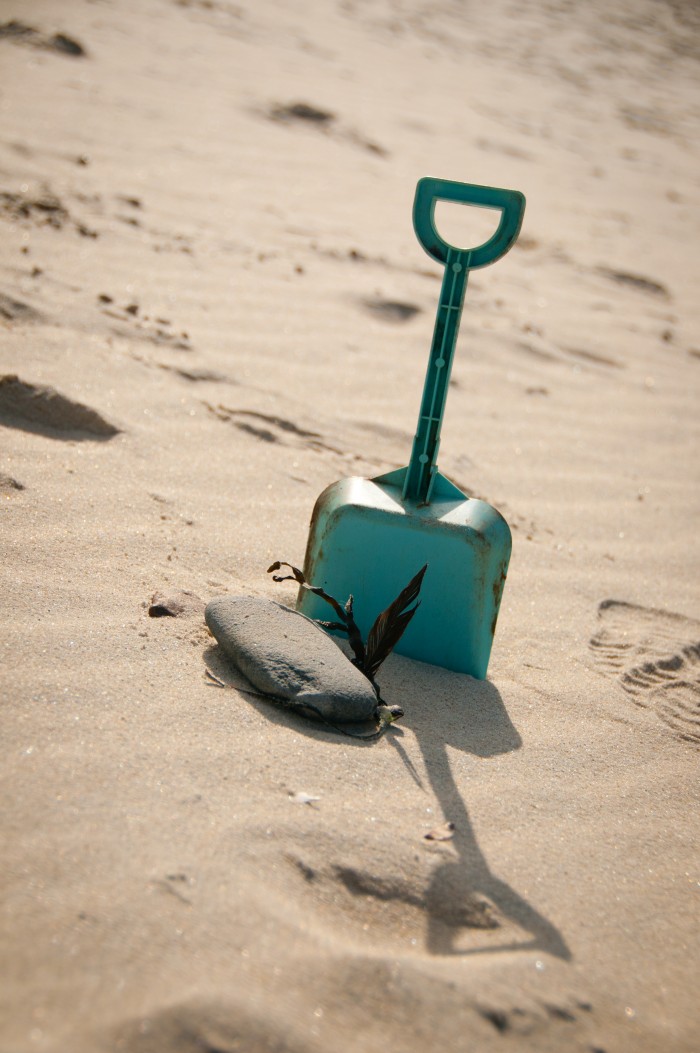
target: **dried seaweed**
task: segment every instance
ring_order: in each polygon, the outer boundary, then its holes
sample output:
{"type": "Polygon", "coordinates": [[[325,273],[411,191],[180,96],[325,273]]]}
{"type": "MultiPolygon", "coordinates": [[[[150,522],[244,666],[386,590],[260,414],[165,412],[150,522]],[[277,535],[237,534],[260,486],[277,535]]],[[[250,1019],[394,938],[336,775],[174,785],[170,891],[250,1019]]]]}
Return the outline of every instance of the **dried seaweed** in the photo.
{"type": "Polygon", "coordinates": [[[277,561],[268,568],[268,573],[279,570],[283,566],[290,567],[292,575],[278,575],[273,573],[273,581],[280,582],[293,579],[303,588],[317,595],[333,607],[340,621],[318,621],[325,628],[332,631],[342,631],[346,633],[351,647],[355,656],[355,664],[362,670],[365,659],[365,648],[358,628],[353,617],[353,598],[351,594],[344,607],[335,599],[319,587],[313,586],[307,583],[301,570],[286,561],[277,561]]]}
{"type": "Polygon", "coordinates": [[[377,671],[399,641],[419,606],[418,597],[428,564],[421,569],[388,607],[379,614],[372,627],[365,645],[353,616],[353,596],[350,595],[344,607],[337,600],[322,589],[307,582],[302,571],[286,561],[276,561],[268,569],[276,582],[294,580],[303,588],[317,595],[328,603],[338,615],[339,621],[317,621],[320,625],[329,630],[345,632],[355,657],[353,663],[370,681],[379,695],[379,691],[375,681],[377,671]],[[292,573],[288,575],[273,574],[284,566],[289,567],[292,573]]]}
{"type": "Polygon", "coordinates": [[[364,673],[372,681],[378,669],[399,641],[420,604],[416,602],[414,606],[409,608],[410,604],[417,601],[423,578],[427,569],[427,563],[414,577],[398,596],[376,619],[371,629],[367,640],[364,673]]]}

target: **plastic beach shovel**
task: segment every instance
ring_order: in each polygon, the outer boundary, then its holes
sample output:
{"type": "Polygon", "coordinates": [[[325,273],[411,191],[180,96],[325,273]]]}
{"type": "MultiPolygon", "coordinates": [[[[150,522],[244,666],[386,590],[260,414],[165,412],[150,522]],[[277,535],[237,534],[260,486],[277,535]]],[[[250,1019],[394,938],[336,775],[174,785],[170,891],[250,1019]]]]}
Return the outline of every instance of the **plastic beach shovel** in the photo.
{"type": "MultiPolygon", "coordinates": [[[[418,182],[413,213],[414,229],[424,250],[445,268],[416,434],[408,466],[373,479],[350,477],[332,484],[319,496],[313,512],[304,567],[305,580],[342,600],[354,595],[354,618],[364,638],[379,612],[385,609],[424,564],[428,564],[420,595],[420,607],[395,651],[443,667],[485,679],[511,550],[511,531],[500,513],[484,501],[470,498],[438,471],[437,455],[454,351],[469,271],[497,261],[515,243],[521,224],[526,200],[520,192],[428,178],[418,182]],[[494,236],[477,248],[466,250],[448,245],[435,230],[434,211],[439,199],[501,211],[500,221],[494,236]]],[[[308,616],[322,620],[328,617],[324,601],[307,590],[301,590],[296,606],[308,616]]]]}

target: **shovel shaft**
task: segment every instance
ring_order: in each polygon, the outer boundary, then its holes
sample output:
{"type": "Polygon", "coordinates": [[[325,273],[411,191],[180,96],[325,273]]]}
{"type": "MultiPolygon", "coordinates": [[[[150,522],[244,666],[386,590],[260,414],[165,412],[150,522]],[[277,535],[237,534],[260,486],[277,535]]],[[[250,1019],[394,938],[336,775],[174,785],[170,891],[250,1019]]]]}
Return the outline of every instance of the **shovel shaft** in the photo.
{"type": "Polygon", "coordinates": [[[455,347],[469,271],[490,264],[505,254],[517,238],[526,201],[520,192],[425,177],[417,185],[413,216],[416,234],[425,251],[445,268],[418,423],[409,464],[404,477],[403,498],[428,505],[438,472],[437,459],[441,428],[455,347]],[[458,248],[448,244],[436,230],[434,217],[435,205],[440,200],[498,210],[501,214],[497,229],[486,243],[470,249],[458,248]]]}
{"type": "Polygon", "coordinates": [[[469,272],[461,260],[466,254],[457,249],[448,248],[443,279],[418,422],[411,455],[404,486],[403,497],[421,503],[429,502],[433,483],[437,470],[437,454],[455,347],[469,272]]]}

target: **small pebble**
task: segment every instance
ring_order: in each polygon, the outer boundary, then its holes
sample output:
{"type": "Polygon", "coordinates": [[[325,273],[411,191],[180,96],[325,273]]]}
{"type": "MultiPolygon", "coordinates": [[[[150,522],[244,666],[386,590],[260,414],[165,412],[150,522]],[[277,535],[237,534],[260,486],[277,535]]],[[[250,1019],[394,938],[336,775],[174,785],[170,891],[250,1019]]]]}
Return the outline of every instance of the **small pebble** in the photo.
{"type": "Polygon", "coordinates": [[[167,593],[160,591],[155,593],[150,602],[148,610],[149,616],[153,618],[160,617],[178,617],[183,615],[196,613],[201,615],[203,601],[195,594],[188,591],[181,590],[167,593]]]}
{"type": "Polygon", "coordinates": [[[377,698],[369,681],[348,659],[329,635],[310,619],[298,612],[271,600],[239,596],[214,598],[207,606],[205,612],[206,624],[225,653],[256,689],[265,694],[303,705],[310,705],[331,722],[354,722],[372,719],[377,707],[377,698]]]}

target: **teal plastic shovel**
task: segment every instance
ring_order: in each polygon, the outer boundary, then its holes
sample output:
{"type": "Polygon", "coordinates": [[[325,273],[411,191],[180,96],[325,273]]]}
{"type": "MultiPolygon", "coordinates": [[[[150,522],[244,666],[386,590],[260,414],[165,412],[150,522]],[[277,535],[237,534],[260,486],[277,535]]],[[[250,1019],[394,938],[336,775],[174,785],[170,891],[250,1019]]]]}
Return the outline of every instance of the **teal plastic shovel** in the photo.
{"type": "MultiPolygon", "coordinates": [[[[354,617],[364,639],[379,612],[387,607],[422,566],[428,564],[420,595],[420,607],[396,648],[397,653],[483,679],[486,675],[511,549],[511,531],[501,514],[486,502],[468,497],[437,469],[437,455],[454,351],[469,271],[495,262],[509,250],[519,234],[525,205],[524,195],[514,191],[423,177],[417,185],[413,215],[415,232],[425,251],[445,268],[416,434],[408,466],[373,479],[350,477],[332,484],[319,496],[313,512],[304,567],[305,580],[343,601],[352,593],[354,600],[354,617]],[[434,226],[435,204],[442,200],[501,211],[497,232],[481,246],[467,250],[447,245],[434,226]]],[[[317,620],[327,619],[327,607],[321,598],[302,588],[297,601],[298,610],[317,620]]]]}

